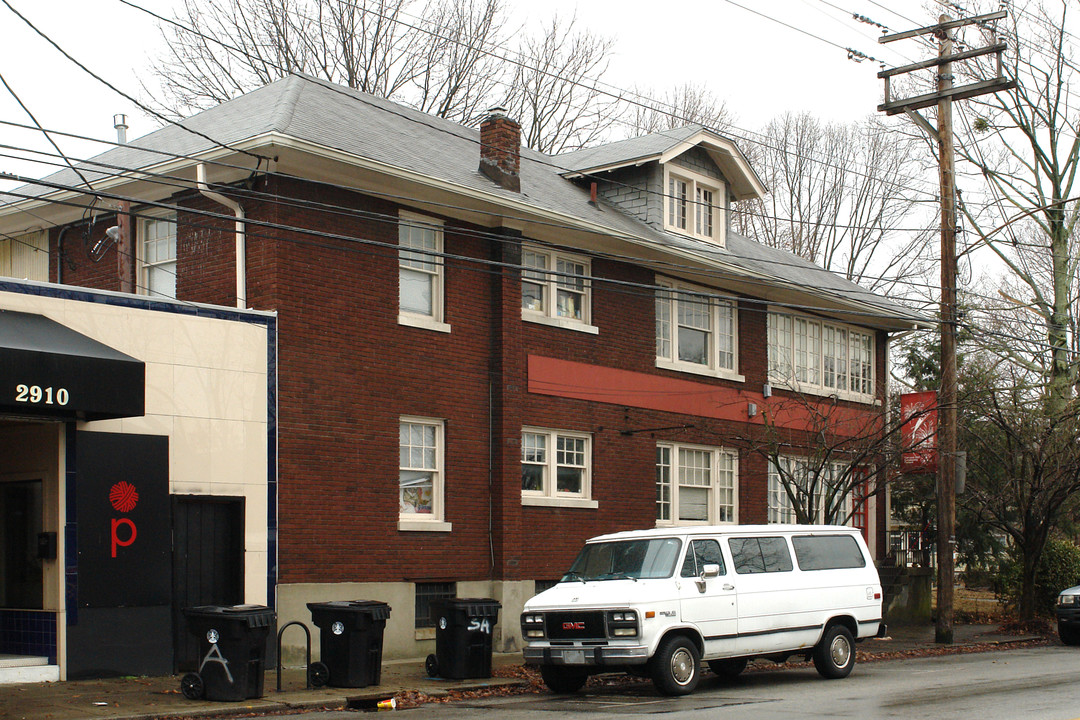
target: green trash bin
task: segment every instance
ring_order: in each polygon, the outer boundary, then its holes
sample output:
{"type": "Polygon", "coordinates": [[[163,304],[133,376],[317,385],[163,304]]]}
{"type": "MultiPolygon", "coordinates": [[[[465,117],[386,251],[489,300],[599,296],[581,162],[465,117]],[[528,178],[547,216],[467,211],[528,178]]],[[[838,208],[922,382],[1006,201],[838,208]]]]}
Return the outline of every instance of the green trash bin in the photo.
{"type": "Polygon", "coordinates": [[[451,598],[432,602],[432,611],[436,626],[436,653],[427,659],[426,668],[430,675],[451,679],[480,678],[490,678],[492,659],[492,635],[501,605],[498,601],[488,598],[451,598]]]}
{"type": "Polygon", "coordinates": [[[199,648],[198,671],[184,676],[181,681],[182,693],[190,699],[203,698],[222,701],[236,701],[263,697],[267,637],[276,618],[273,609],[260,605],[236,605],[232,606],[200,606],[183,609],[189,632],[196,636],[199,648]]]}
{"type": "Polygon", "coordinates": [[[384,629],[391,609],[388,604],[377,601],[333,601],[307,604],[312,616],[313,623],[320,629],[320,656],[328,671],[328,685],[336,687],[362,687],[379,684],[381,679],[381,660],[384,629]]]}

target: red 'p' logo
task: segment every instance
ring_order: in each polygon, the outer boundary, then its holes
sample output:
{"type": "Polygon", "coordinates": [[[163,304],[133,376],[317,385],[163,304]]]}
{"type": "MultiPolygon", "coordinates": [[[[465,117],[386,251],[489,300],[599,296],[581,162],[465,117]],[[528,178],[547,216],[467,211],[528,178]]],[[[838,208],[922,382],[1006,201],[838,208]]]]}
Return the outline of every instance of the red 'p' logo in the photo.
{"type": "Polygon", "coordinates": [[[113,558],[116,558],[117,547],[128,547],[135,541],[137,534],[136,526],[130,519],[126,518],[112,519],[111,535],[112,543],[111,553],[113,558]],[[129,530],[129,537],[125,540],[119,539],[118,530],[119,526],[126,526],[129,530]]]}

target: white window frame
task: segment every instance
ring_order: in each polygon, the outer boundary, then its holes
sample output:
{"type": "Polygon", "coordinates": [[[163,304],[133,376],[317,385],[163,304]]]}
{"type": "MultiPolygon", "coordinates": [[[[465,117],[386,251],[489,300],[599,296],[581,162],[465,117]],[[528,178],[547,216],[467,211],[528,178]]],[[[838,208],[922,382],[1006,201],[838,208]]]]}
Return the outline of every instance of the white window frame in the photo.
{"type": "Polygon", "coordinates": [[[136,247],[137,275],[136,290],[138,294],[176,299],[177,261],[177,212],[162,212],[160,213],[149,213],[148,216],[139,218],[136,247]],[[167,259],[151,261],[147,260],[146,246],[148,229],[152,224],[169,223],[173,226],[172,241],[172,257],[167,259]],[[172,295],[150,288],[150,271],[157,268],[172,274],[172,295]]]}
{"type": "Polygon", "coordinates": [[[876,403],[876,333],[865,328],[829,321],[818,317],[769,309],[767,321],[768,375],[770,383],[777,387],[815,395],[835,396],[840,399],[863,403],[876,403]],[[837,348],[843,352],[842,358],[836,355],[837,348]]]}
{"type": "Polygon", "coordinates": [[[444,248],[444,224],[442,220],[428,216],[401,210],[399,214],[398,252],[399,266],[399,308],[398,323],[403,325],[447,333],[451,332],[451,326],[444,321],[445,303],[445,262],[441,254],[444,248]],[[424,273],[430,276],[432,309],[430,314],[403,309],[401,305],[401,274],[406,271],[424,273]],[[415,261],[410,255],[421,251],[407,249],[404,242],[411,232],[433,231],[434,235],[434,247],[425,250],[436,253],[427,261],[423,261],[428,267],[417,267],[406,264],[415,261]]]}
{"type": "Polygon", "coordinates": [[[522,489],[522,504],[528,506],[597,508],[599,503],[591,498],[592,466],[592,434],[574,431],[532,427],[523,427],[521,439],[522,455],[522,466],[533,465],[541,468],[541,491],[522,489]],[[581,491],[576,493],[560,492],[557,488],[557,478],[558,468],[562,465],[579,468],[583,471],[581,491]],[[559,438],[584,442],[584,464],[559,463],[559,438]],[[538,459],[536,455],[537,444],[529,436],[536,436],[544,439],[543,456],[538,459]]]}
{"type": "Polygon", "coordinates": [[[739,374],[738,323],[738,304],[732,300],[721,300],[715,297],[717,291],[658,277],[655,281],[658,288],[655,298],[656,350],[656,367],[666,369],[723,378],[741,382],[746,379],[739,374]],[[707,363],[701,364],[679,359],[679,313],[680,303],[699,301],[696,295],[702,295],[700,302],[708,305],[709,345],[707,363]],[[723,336],[728,339],[730,355],[730,367],[723,366],[720,340],[723,336]],[[725,322],[730,328],[730,333],[723,332],[725,322]]]}
{"type": "Polygon", "coordinates": [[[726,187],[723,180],[709,177],[686,168],[665,163],[663,185],[663,220],[665,230],[683,235],[707,240],[722,247],[726,247],[726,216],[724,202],[726,195],[726,187]],[[703,212],[706,208],[711,218],[711,233],[702,227],[703,212]],[[702,205],[700,198],[703,191],[712,193],[711,202],[706,206],[702,205]],[[675,191],[676,183],[685,184],[685,194],[675,191]]]}
{"type": "Polygon", "coordinates": [[[593,334],[598,334],[598,328],[591,324],[592,311],[591,260],[584,256],[527,244],[522,246],[522,320],[593,334]],[[560,293],[581,294],[581,318],[561,314],[559,301],[560,293]],[[526,283],[539,288],[540,299],[538,307],[526,307],[524,290],[526,283]],[[569,284],[579,279],[568,275],[578,275],[560,267],[560,263],[581,266],[581,288],[570,288],[569,284]]]}
{"type": "MultiPolygon", "coordinates": [[[[781,475],[771,458],[768,462],[768,523],[796,523],[794,507],[781,479],[781,475]]],[[[787,474],[794,474],[795,483],[807,483],[809,479],[809,463],[805,457],[782,455],[778,459],[787,474]]],[[[844,526],[855,527],[852,509],[854,487],[851,487],[842,500],[842,513],[845,519],[844,526]]],[[[842,461],[833,461],[826,464],[825,471],[829,478],[825,478],[826,483],[832,478],[841,476],[848,468],[848,464],[842,461]]],[[[822,493],[826,488],[819,488],[817,492],[814,523],[819,524],[824,523],[824,509],[822,493]]]]}
{"type": "Polygon", "coordinates": [[[418,416],[399,416],[399,484],[398,488],[399,508],[398,530],[405,531],[449,532],[453,525],[445,520],[445,420],[418,416]],[[400,499],[400,473],[410,471],[428,472],[432,474],[432,513],[410,513],[402,510],[400,499]],[[407,425],[434,428],[434,464],[430,466],[412,464],[402,461],[401,454],[402,445],[400,435],[402,428],[407,425]]]}
{"type": "Polygon", "coordinates": [[[732,524],[737,524],[739,515],[738,497],[739,491],[738,452],[729,448],[666,442],[659,442],[656,446],[657,527],[732,524]],[[680,488],[696,488],[707,487],[707,517],[703,520],[683,520],[677,517],[678,513],[680,488]],[[697,485],[688,482],[683,470],[701,470],[704,466],[689,469],[683,462],[684,453],[708,454],[707,468],[709,476],[707,485],[697,485]],[[662,511],[666,504],[667,512],[662,511]]]}

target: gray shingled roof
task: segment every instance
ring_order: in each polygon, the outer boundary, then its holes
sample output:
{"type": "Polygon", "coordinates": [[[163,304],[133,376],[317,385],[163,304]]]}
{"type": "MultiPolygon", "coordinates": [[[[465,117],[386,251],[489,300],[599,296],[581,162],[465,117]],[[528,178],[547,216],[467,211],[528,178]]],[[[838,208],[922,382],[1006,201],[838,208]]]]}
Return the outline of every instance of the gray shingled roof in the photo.
{"type": "MultiPolygon", "coordinates": [[[[272,131],[499,198],[588,222],[635,241],[694,255],[711,264],[722,263],[726,271],[762,275],[778,283],[795,284],[848,301],[865,303],[878,315],[891,318],[913,318],[912,312],[798,257],[729,233],[726,249],[662,231],[610,207],[598,207],[588,202],[588,193],[561,175],[574,167],[594,166],[598,159],[620,157],[641,151],[659,152],[702,128],[693,126],[554,157],[521,148],[521,194],[501,188],[479,172],[479,132],[383,99],[304,75],[294,74],[182,121],[183,126],[213,138],[217,143],[176,126],[168,126],[93,158],[98,162],[131,169],[152,167],[170,158],[153,150],[191,156],[214,150],[217,144],[231,145],[272,131]]],[[[46,178],[53,183],[76,186],[83,184],[71,170],[63,170],[46,178]]],[[[39,186],[26,186],[14,192],[44,197],[53,191],[39,186]]],[[[107,176],[87,168],[83,172],[92,183],[107,176]]],[[[0,201],[14,202],[20,199],[0,195],[0,201]]]]}
{"type": "Polygon", "coordinates": [[[659,132],[556,155],[552,159],[555,164],[574,172],[650,159],[656,157],[705,129],[704,126],[694,124],[659,132]]]}

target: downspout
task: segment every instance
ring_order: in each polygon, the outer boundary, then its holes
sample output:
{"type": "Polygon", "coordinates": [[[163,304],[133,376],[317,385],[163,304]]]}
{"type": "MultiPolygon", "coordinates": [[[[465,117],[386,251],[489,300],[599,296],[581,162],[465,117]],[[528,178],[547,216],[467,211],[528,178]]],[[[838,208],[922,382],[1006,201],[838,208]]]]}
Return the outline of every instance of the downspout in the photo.
{"type": "Polygon", "coordinates": [[[210,190],[206,182],[206,172],[204,163],[198,163],[196,167],[196,184],[201,194],[210,199],[232,210],[236,218],[235,227],[236,297],[237,307],[243,309],[247,307],[246,294],[246,236],[244,211],[240,204],[230,198],[210,190]]]}

